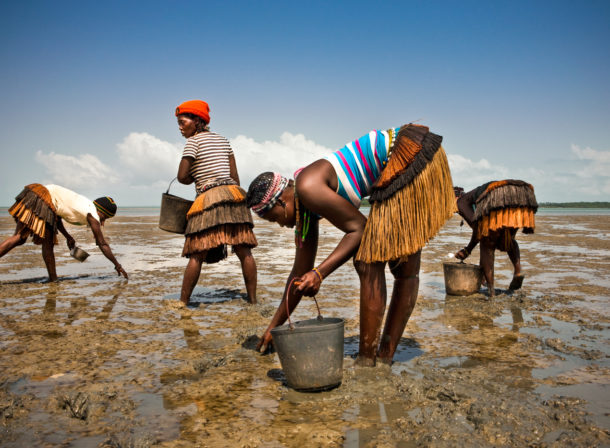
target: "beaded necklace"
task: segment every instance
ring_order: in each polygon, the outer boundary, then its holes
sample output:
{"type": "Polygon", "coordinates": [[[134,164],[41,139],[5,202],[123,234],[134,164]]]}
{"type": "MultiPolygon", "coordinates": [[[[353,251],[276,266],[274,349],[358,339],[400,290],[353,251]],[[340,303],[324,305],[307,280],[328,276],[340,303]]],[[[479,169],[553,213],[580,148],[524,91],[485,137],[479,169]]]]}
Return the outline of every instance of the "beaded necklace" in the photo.
{"type": "Polygon", "coordinates": [[[303,218],[301,221],[300,214],[300,206],[298,197],[296,189],[296,183],[295,181],[294,190],[294,197],[296,212],[295,239],[295,243],[297,247],[302,248],[308,233],[310,225],[311,212],[303,206],[303,218]]]}

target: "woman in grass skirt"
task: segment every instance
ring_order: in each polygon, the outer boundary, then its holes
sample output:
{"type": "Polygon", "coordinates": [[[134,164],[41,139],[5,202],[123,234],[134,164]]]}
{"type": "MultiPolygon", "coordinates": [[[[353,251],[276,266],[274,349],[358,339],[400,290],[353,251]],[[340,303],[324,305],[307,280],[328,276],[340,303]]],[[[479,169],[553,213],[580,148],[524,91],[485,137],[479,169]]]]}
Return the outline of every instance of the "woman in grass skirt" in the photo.
{"type": "Polygon", "coordinates": [[[203,263],[215,263],[227,257],[226,246],[230,244],[240,260],[249,303],[256,303],[257,269],[250,249],[258,245],[253,232],[253,221],[245,202],[246,194],[239,186],[239,178],[232,149],[228,141],[223,137],[209,130],[208,124],[210,120],[208,103],[198,100],[184,102],[177,107],[175,112],[181,134],[187,139],[177,177],[182,184],[196,184],[197,197],[187,214],[187,224],[184,247],[182,255],[189,259],[184,275],[180,299],[185,305],[189,302],[192,292],[198,281],[203,263]]]}
{"type": "MultiPolygon", "coordinates": [[[[390,363],[415,304],[418,292],[421,249],[438,231],[455,210],[455,202],[448,162],[441,144],[441,137],[430,132],[428,127],[410,124],[400,128],[372,131],[324,159],[319,160],[297,172],[295,181],[289,180],[276,173],[262,173],[251,183],[248,193],[248,204],[259,216],[282,226],[295,227],[297,248],[293,267],[287,282],[289,307],[294,310],[303,295],[314,296],[319,290],[323,280],[352,257],[360,279],[360,329],[359,364],[374,365],[377,360],[390,363]],[[314,266],[318,242],[318,217],[323,217],[345,233],[338,245],[318,266],[314,266]],[[381,330],[386,304],[385,266],[388,262],[395,281],[383,334],[381,330]],[[368,219],[358,209],[363,198],[370,195],[371,208],[368,219]],[[289,288],[293,282],[299,286],[289,288]]],[[[260,351],[265,351],[271,341],[271,329],[283,323],[287,318],[283,299],[259,344],[260,351]]]]}
{"type": "Polygon", "coordinates": [[[35,183],[26,186],[16,198],[16,202],[12,205],[9,211],[17,223],[15,232],[13,236],[0,243],[0,258],[14,248],[25,243],[28,237],[32,235],[34,243],[42,246],[42,256],[46,266],[50,281],[56,281],[57,277],[54,253],[54,246],[58,243],[57,236],[58,230],[66,238],[68,249],[75,248],[75,240],[64,227],[63,220],[73,225],[86,225],[91,229],[97,245],[105,256],[113,263],[118,275],[128,276],[113,254],[101,231],[105,221],[116,214],[117,207],[113,199],[109,197],[101,197],[93,201],[66,188],[56,185],[43,185],[35,183]]]}
{"type": "Polygon", "coordinates": [[[507,252],[514,269],[513,278],[509,286],[509,290],[517,290],[521,288],[524,278],[521,269],[519,246],[515,238],[518,229],[523,229],[523,233],[533,233],[535,228],[535,216],[538,206],[535,196],[533,186],[523,181],[510,179],[506,180],[489,182],[465,193],[462,188],[456,187],[455,191],[459,213],[473,230],[471,239],[467,246],[456,253],[455,257],[461,260],[465,260],[480,241],[480,263],[490,296],[495,296],[494,283],[494,258],[496,249],[507,252]]]}

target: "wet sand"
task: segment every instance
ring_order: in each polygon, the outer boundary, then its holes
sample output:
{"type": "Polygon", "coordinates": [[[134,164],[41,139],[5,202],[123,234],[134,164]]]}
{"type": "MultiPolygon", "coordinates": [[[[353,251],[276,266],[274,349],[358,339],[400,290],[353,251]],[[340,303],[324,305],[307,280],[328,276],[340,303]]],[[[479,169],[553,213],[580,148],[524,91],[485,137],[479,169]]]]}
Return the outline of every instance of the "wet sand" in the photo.
{"type": "MultiPolygon", "coordinates": [[[[473,446],[610,446],[610,382],[608,301],[610,296],[610,216],[538,216],[535,235],[518,234],[526,277],[522,291],[507,292],[512,267],[505,253],[496,254],[496,297],[490,300],[484,293],[461,298],[445,294],[441,262],[467,243],[471,232],[454,217],[423,252],[420,295],[391,367],[356,368],[352,361],[358,349],[358,279],[350,263],[325,280],[318,298],[324,316],[345,318],[344,381],[339,388],[323,393],[299,393],[286,388],[277,354],[262,356],[252,349],[279,302],[294,251],[292,231],[256,221],[260,246],[254,252],[259,268],[259,305],[251,306],[244,301],[245,291],[237,257],[204,268],[193,299],[200,306],[186,309],[176,307],[185,260],[179,257],[184,237],[159,231],[155,216],[123,216],[110,221],[104,230],[118,259],[130,275],[128,282],[118,277],[85,229],[71,228],[78,245],[92,254],[84,264],[71,259],[62,236],[56,252],[60,282],[48,283],[39,247],[29,242],[0,260],[0,447],[149,447],[232,446],[257,447],[345,446],[350,447],[473,446]]],[[[325,223],[318,258],[328,255],[341,234],[325,223]]],[[[306,297],[294,315],[297,320],[315,317],[315,305],[306,297]]],[[[14,227],[11,217],[0,217],[0,239],[12,234],[14,227]]],[[[468,261],[478,263],[478,247],[468,261]]]]}

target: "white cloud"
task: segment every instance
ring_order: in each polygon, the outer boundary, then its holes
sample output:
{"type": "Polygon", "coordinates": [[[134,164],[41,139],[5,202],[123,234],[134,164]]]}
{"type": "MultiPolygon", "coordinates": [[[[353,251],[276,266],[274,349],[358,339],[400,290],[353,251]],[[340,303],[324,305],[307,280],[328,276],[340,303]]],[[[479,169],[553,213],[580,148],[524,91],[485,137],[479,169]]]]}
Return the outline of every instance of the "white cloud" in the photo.
{"type": "Polygon", "coordinates": [[[253,139],[246,136],[239,135],[230,141],[234,151],[242,186],[246,188],[253,179],[259,174],[266,171],[275,171],[292,178],[294,171],[311,163],[334,151],[307,139],[303,134],[293,134],[285,131],[277,141],[269,140],[261,142],[257,142],[253,139]]]}
{"type": "Polygon", "coordinates": [[[610,177],[610,151],[599,151],[588,147],[583,149],[578,146],[573,144],[571,147],[572,152],[576,155],[578,159],[588,162],[578,173],[579,176],[585,178],[590,178],[593,176],[610,177]]]}
{"type": "Polygon", "coordinates": [[[57,154],[53,152],[46,154],[41,151],[37,151],[35,160],[44,166],[51,177],[53,182],[69,188],[86,189],[105,186],[117,182],[118,178],[112,169],[99,160],[96,156],[89,154],[83,154],[75,157],[61,154],[57,154]]]}
{"type": "MultiPolygon", "coordinates": [[[[599,151],[589,148],[589,147],[582,149],[578,146],[573,144],[571,147],[572,151],[576,154],[579,159],[590,160],[599,163],[610,164],[610,151],[599,151]]],[[[610,176],[610,173],[606,174],[610,176]]]]}
{"type": "Polygon", "coordinates": [[[510,177],[508,168],[497,165],[492,165],[488,160],[484,159],[477,161],[471,160],[458,154],[449,154],[447,155],[451,171],[454,185],[461,186],[467,191],[475,187],[491,180],[498,180],[510,177]]]}
{"type": "Polygon", "coordinates": [[[588,200],[608,200],[607,195],[610,195],[610,151],[600,151],[587,147],[583,149],[577,145],[572,144],[571,149],[581,163],[577,164],[579,168],[574,171],[574,175],[581,181],[575,186],[575,190],[581,194],[593,198],[588,200]]]}
{"type": "Polygon", "coordinates": [[[117,145],[117,149],[122,168],[125,168],[124,172],[136,183],[144,183],[148,184],[158,181],[168,182],[176,175],[181,156],[181,148],[177,145],[162,140],[147,133],[131,132],[123,141],[117,145]]]}
{"type": "Polygon", "coordinates": [[[458,154],[447,154],[452,174],[454,185],[461,186],[467,191],[488,181],[511,178],[524,180],[533,184],[535,188],[537,197],[540,202],[602,201],[607,201],[610,193],[610,152],[598,151],[590,148],[582,149],[576,145],[572,145],[572,152],[576,155],[578,160],[565,160],[550,162],[541,167],[527,166],[506,167],[498,165],[492,165],[486,158],[475,161],[469,159],[458,154]]]}
{"type": "MultiPolygon", "coordinates": [[[[158,203],[160,195],[175,176],[181,155],[182,145],[164,141],[147,133],[132,132],[118,145],[115,160],[109,167],[93,155],[68,156],[52,152],[47,154],[40,151],[36,154],[36,160],[43,165],[54,182],[83,193],[104,187],[120,197],[129,205],[148,205],[158,203]]],[[[489,181],[509,178],[522,179],[533,184],[539,201],[608,201],[610,194],[610,152],[572,145],[570,157],[558,158],[536,167],[525,164],[516,163],[511,167],[493,164],[487,159],[472,160],[459,154],[448,154],[454,184],[461,186],[468,190],[489,181]]],[[[304,135],[285,132],[276,140],[257,141],[244,135],[239,135],[230,141],[235,154],[242,185],[245,189],[257,175],[265,171],[276,171],[291,178],[295,170],[329,154],[339,148],[328,148],[308,139],[304,135]]],[[[191,198],[194,191],[193,185],[184,186],[174,182],[171,193],[191,198]]]]}

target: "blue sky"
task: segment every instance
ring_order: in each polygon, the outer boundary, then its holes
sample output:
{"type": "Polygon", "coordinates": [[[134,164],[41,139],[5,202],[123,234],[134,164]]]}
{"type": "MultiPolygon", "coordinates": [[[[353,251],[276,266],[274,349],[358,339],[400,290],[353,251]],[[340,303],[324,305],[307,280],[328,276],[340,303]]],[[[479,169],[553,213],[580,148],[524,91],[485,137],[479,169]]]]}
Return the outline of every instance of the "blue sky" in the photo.
{"type": "MultiPolygon", "coordinates": [[[[186,99],[205,99],[211,106],[211,129],[231,139],[244,187],[261,171],[276,170],[288,174],[373,129],[386,128],[417,120],[443,136],[455,183],[468,189],[493,179],[518,178],[533,183],[539,201],[610,201],[610,1],[512,1],[292,2],[286,1],[224,2],[63,2],[3,2],[0,8],[0,92],[0,153],[3,163],[0,185],[0,205],[9,205],[24,185],[33,182],[61,184],[90,197],[111,194],[120,205],[159,205],[160,194],[175,175],[184,141],[178,132],[173,110],[186,99]]],[[[193,187],[179,187],[174,192],[192,197],[193,187]]]]}

